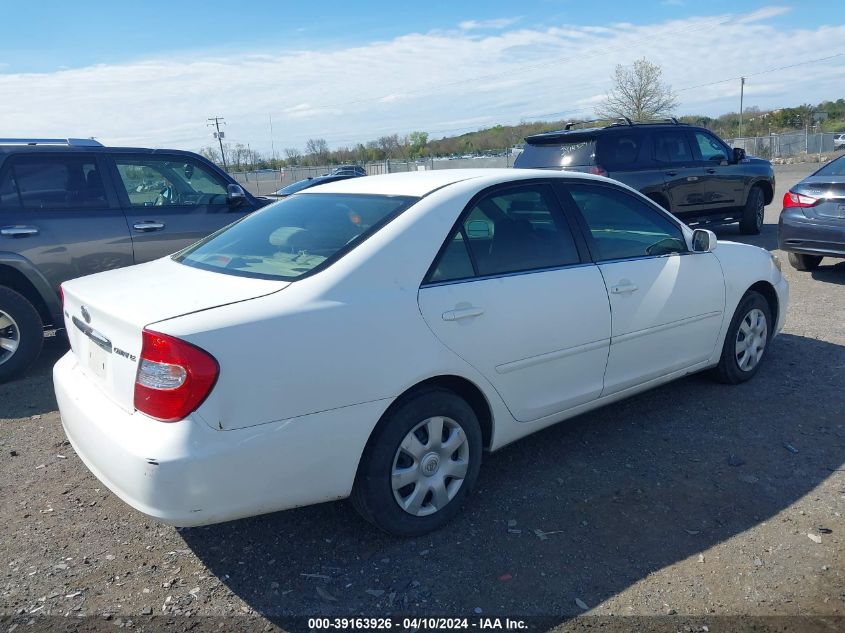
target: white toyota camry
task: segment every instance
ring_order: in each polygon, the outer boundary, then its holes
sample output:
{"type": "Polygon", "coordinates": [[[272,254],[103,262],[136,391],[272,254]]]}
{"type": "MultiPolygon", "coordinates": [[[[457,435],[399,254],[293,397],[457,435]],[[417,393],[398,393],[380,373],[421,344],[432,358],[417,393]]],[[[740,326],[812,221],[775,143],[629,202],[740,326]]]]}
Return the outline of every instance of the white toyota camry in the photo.
{"type": "Polygon", "coordinates": [[[776,258],[758,247],[717,241],[711,231],[691,229],[638,193],[609,179],[580,174],[524,170],[444,170],[351,179],[309,189],[265,208],[173,256],[145,264],[70,281],[63,285],[64,313],[72,349],[54,367],[55,389],[67,437],[90,470],[124,501],[151,517],[180,526],[201,525],[351,496],[363,517],[390,533],[415,536],[440,527],[458,512],[477,476],[483,451],[496,449],[547,426],[693,372],[709,369],[721,382],[739,383],[755,375],[784,319],[789,290],[776,258]]]}

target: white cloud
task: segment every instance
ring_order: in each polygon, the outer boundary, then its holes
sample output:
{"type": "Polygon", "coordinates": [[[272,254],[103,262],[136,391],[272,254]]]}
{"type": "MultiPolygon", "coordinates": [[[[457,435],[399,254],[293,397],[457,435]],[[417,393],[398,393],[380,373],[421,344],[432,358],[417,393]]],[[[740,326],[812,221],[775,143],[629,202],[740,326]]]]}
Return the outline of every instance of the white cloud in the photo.
{"type": "MultiPolygon", "coordinates": [[[[105,64],[46,73],[15,74],[0,68],[0,136],[95,136],[108,144],[197,149],[213,142],[205,119],[210,116],[225,116],[227,140],[270,152],[269,115],[273,118],[275,147],[303,147],[308,138],[323,137],[333,146],[367,141],[386,134],[425,130],[435,137],[501,123],[536,119],[590,117],[595,103],[606,93],[614,66],[645,56],[663,67],[666,81],[679,90],[746,74],[745,106],[776,107],[840,97],[837,87],[845,85],[845,57],[756,76],[759,71],[824,56],[817,43],[845,41],[845,24],[794,29],[771,21],[785,9],[774,6],[747,14],[728,14],[670,20],[644,25],[625,23],[583,26],[560,24],[543,28],[506,28],[480,33],[476,29],[417,33],[354,47],[255,54],[250,50],[239,56],[149,59],[125,64],[105,64]],[[788,51],[776,46],[789,41],[788,51]]],[[[681,91],[679,113],[718,114],[739,107],[739,81],[730,81],[681,91]]]]}
{"type": "Polygon", "coordinates": [[[475,30],[502,29],[512,25],[519,21],[522,18],[516,17],[511,18],[504,18],[484,20],[479,21],[473,20],[464,21],[459,24],[459,28],[463,30],[475,30]]]}

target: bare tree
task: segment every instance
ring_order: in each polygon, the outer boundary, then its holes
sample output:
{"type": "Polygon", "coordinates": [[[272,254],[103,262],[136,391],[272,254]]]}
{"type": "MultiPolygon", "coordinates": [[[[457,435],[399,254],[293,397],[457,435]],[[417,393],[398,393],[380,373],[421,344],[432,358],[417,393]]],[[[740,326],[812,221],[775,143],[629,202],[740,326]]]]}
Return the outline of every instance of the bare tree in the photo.
{"type": "Polygon", "coordinates": [[[385,158],[395,157],[401,148],[401,143],[397,133],[392,135],[380,137],[377,141],[378,148],[383,152],[385,158]]]}
{"type": "Polygon", "coordinates": [[[311,157],[311,159],[315,165],[324,165],[328,162],[329,154],[329,148],[326,140],[322,138],[317,139],[308,139],[305,146],[305,154],[311,157]]]}
{"type": "Polygon", "coordinates": [[[293,165],[299,164],[302,159],[302,154],[298,148],[290,147],[284,149],[284,154],[286,158],[288,164],[293,165]]]}
{"type": "Polygon", "coordinates": [[[669,116],[677,104],[677,100],[669,85],[662,82],[662,68],[643,57],[629,66],[617,65],[612,79],[613,87],[607,94],[606,99],[596,109],[596,113],[599,117],[611,119],[621,117],[627,117],[633,120],[644,121],[669,116]]]}

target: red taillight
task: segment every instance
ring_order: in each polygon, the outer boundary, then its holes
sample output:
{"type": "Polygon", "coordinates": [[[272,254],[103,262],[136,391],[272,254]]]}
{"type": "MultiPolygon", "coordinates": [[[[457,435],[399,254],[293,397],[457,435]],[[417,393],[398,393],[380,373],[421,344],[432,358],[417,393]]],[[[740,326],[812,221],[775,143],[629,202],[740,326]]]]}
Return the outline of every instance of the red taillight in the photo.
{"type": "Polygon", "coordinates": [[[596,175],[607,177],[608,173],[603,167],[599,165],[589,167],[589,173],[596,175]]]}
{"type": "Polygon", "coordinates": [[[783,209],[795,207],[805,208],[814,206],[820,202],[820,199],[790,191],[789,191],[783,195],[783,209]]]}
{"type": "Polygon", "coordinates": [[[219,374],[219,365],[211,355],[196,346],[174,337],[144,329],[142,335],[142,348],[136,378],[134,397],[134,405],[137,410],[161,421],[170,422],[181,420],[200,406],[212,389],[219,374]]]}
{"type": "Polygon", "coordinates": [[[60,299],[62,308],[64,308],[64,295],[63,288],[60,284],[59,289],[60,299]]]}

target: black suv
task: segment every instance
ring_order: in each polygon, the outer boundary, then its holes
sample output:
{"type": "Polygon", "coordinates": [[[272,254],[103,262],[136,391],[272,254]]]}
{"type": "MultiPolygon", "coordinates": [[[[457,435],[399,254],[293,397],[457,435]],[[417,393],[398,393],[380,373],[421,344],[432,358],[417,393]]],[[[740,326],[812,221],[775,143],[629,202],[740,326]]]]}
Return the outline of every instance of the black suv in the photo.
{"type": "Polygon", "coordinates": [[[604,127],[573,129],[577,123],[566,124],[566,129],[527,137],[524,149],[515,160],[514,167],[573,170],[608,176],[636,189],[688,223],[738,223],[743,234],[759,234],[763,223],[764,207],[772,201],[775,187],[774,173],[770,161],[746,156],[742,148],[732,149],[717,136],[705,128],[683,124],[674,119],[659,123],[635,123],[626,118],[604,127]]]}
{"type": "Polygon", "coordinates": [[[136,264],[169,255],[255,210],[268,201],[254,198],[221,169],[202,157],[186,151],[106,147],[90,139],[0,139],[0,382],[23,372],[41,351],[44,329],[62,325],[59,285],[65,280],[106,270],[136,264]]]}

